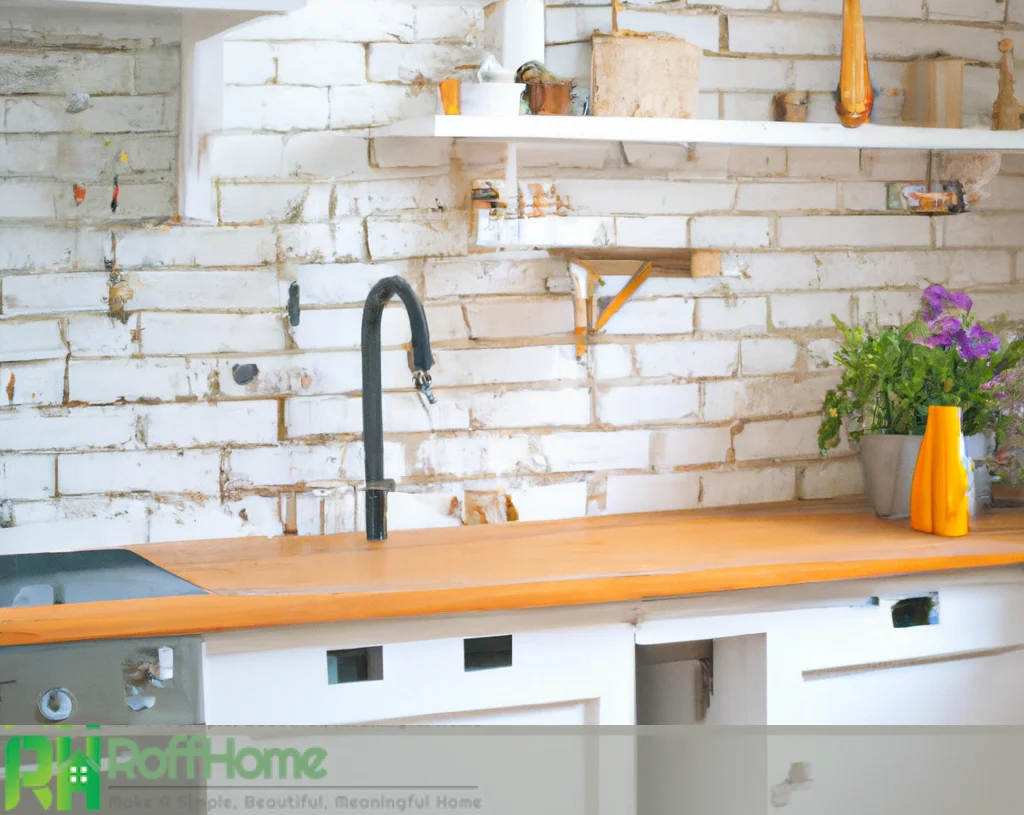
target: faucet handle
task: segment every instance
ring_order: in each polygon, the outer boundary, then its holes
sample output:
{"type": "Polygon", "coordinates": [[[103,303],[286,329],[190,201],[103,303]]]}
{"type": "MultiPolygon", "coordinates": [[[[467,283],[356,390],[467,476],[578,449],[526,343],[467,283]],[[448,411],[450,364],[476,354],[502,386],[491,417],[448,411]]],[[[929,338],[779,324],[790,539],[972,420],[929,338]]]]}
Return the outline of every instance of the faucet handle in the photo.
{"type": "Polygon", "coordinates": [[[432,381],[430,375],[425,371],[417,369],[413,373],[413,380],[416,387],[425,398],[429,404],[436,404],[436,399],[432,393],[431,386],[432,381]]]}

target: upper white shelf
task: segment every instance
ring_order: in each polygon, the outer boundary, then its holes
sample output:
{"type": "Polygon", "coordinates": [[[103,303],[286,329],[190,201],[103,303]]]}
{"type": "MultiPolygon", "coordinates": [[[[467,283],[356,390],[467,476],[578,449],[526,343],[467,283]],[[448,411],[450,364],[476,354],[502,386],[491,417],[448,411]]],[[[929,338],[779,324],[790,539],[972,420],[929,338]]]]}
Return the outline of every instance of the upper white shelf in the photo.
{"type": "Polygon", "coordinates": [[[267,14],[291,11],[303,7],[306,0],[15,0],[5,5],[24,8],[49,8],[113,10],[183,11],[250,12],[257,14],[267,14]]]}
{"type": "Polygon", "coordinates": [[[491,117],[438,115],[402,121],[376,130],[377,135],[497,140],[501,141],[544,140],[670,143],[702,143],[741,146],[788,147],[814,147],[982,151],[1024,151],[1024,131],[1012,132],[963,129],[916,128],[867,124],[853,130],[838,124],[768,122],[723,120],[634,118],[575,116],[527,116],[491,117]]]}

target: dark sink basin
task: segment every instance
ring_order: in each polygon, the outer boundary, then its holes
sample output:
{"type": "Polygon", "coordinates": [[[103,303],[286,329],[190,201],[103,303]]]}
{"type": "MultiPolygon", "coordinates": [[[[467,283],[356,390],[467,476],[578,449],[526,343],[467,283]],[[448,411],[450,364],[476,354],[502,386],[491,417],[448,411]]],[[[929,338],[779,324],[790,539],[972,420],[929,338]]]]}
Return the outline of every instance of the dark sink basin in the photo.
{"type": "Polygon", "coordinates": [[[0,556],[0,608],[11,608],[20,591],[23,595],[18,606],[33,606],[205,594],[204,590],[153,564],[134,552],[122,549],[71,552],[41,553],[0,556]]]}

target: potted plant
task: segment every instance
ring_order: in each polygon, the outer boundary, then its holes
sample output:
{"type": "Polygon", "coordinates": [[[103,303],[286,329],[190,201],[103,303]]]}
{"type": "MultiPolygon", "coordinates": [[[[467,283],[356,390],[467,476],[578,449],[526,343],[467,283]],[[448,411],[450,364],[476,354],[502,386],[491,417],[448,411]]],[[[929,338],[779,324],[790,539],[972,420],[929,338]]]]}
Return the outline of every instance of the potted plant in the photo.
{"type": "MultiPolygon", "coordinates": [[[[839,444],[844,424],[852,441],[859,441],[866,490],[870,506],[882,517],[908,517],[911,484],[930,405],[960,406],[963,435],[972,437],[997,428],[1001,414],[995,388],[987,387],[998,375],[1017,366],[1024,354],[1024,340],[1017,338],[1007,344],[972,317],[972,298],[961,292],[951,292],[939,285],[931,285],[923,292],[921,313],[912,323],[871,332],[847,325],[832,316],[844,339],[834,359],[845,369],[839,386],[826,394],[818,437],[819,448],[823,453],[839,444]]],[[[984,455],[984,441],[980,451],[971,449],[971,456],[984,455]]]]}
{"type": "Polygon", "coordinates": [[[997,430],[999,446],[998,452],[986,461],[994,478],[999,484],[999,491],[1004,499],[1019,501],[1024,500],[1024,364],[1002,371],[985,388],[990,390],[1000,406],[1000,418],[997,430]]]}

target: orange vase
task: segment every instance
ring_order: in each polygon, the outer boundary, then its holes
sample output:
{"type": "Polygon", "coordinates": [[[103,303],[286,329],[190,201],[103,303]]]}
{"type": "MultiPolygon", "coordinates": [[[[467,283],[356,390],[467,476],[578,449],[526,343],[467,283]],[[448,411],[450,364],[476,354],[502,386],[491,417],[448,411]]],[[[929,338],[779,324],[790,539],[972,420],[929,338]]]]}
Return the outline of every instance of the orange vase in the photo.
{"type": "Polygon", "coordinates": [[[840,71],[839,94],[836,110],[842,124],[848,127],[857,127],[869,120],[874,100],[870,81],[865,33],[860,0],[844,0],[843,19],[842,52],[840,71]]]}
{"type": "Polygon", "coordinates": [[[969,487],[968,469],[971,465],[964,446],[959,407],[931,406],[929,410],[926,428],[913,479],[911,495],[911,526],[916,530],[946,537],[960,537],[968,534],[970,522],[969,487]]]}

